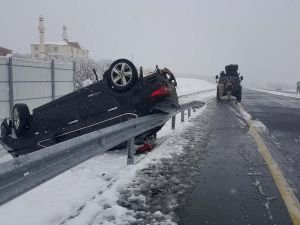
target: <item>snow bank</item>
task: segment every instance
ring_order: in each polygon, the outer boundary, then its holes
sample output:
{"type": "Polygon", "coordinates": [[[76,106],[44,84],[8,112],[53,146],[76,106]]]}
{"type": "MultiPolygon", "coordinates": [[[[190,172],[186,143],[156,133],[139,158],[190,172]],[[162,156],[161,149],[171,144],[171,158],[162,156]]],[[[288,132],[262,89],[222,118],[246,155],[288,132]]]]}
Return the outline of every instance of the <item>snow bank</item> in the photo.
{"type": "Polygon", "coordinates": [[[0,163],[3,162],[13,159],[13,157],[9,154],[7,152],[4,148],[2,148],[1,144],[0,146],[0,163]]]}
{"type": "Polygon", "coordinates": [[[242,117],[247,121],[252,121],[252,125],[260,132],[263,133],[268,131],[268,129],[265,124],[264,124],[260,121],[256,119],[254,120],[253,120],[251,115],[246,111],[244,110],[246,109],[240,108],[240,112],[242,117]]]}

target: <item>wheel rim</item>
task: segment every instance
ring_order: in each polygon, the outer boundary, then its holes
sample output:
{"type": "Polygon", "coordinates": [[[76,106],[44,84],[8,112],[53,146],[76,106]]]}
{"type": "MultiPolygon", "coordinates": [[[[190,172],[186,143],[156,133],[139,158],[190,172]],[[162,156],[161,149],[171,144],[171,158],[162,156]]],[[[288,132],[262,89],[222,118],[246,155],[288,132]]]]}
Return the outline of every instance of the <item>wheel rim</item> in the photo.
{"type": "Polygon", "coordinates": [[[118,86],[126,86],[131,80],[133,75],[131,67],[126,63],[117,63],[113,68],[111,72],[111,78],[114,84],[118,86]]]}
{"type": "Polygon", "coordinates": [[[19,111],[15,108],[13,115],[13,119],[14,127],[17,129],[19,129],[20,123],[19,111]]]}

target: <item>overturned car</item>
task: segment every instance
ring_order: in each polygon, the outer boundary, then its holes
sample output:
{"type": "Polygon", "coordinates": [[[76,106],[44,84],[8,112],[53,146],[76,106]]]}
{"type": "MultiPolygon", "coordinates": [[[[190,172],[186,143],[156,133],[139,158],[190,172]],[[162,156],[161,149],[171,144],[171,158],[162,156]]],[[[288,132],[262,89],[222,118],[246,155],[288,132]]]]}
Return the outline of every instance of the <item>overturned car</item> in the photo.
{"type": "MultiPolygon", "coordinates": [[[[139,74],[133,63],[125,59],[120,59],[113,62],[110,67],[103,75],[103,79],[83,88],[68,94],[50,102],[33,109],[31,115],[27,104],[16,104],[13,109],[13,115],[11,119],[5,119],[1,125],[1,134],[0,141],[5,147],[9,153],[16,157],[20,155],[29,153],[84,134],[116,124],[134,118],[156,113],[167,113],[179,109],[178,99],[176,88],[177,84],[174,76],[171,71],[166,68],[160,70],[157,66],[155,71],[147,76],[143,76],[142,68],[139,74]]],[[[160,127],[156,127],[136,137],[136,142],[140,142],[149,136],[155,136],[160,127]]]]}
{"type": "Polygon", "coordinates": [[[221,71],[219,75],[216,75],[217,88],[217,92],[216,95],[217,101],[221,101],[224,97],[228,99],[230,99],[232,95],[236,98],[237,102],[241,102],[242,96],[242,88],[241,81],[243,80],[243,76],[240,76],[240,74],[238,71],[238,65],[236,64],[232,64],[225,66],[225,72],[221,71]]]}

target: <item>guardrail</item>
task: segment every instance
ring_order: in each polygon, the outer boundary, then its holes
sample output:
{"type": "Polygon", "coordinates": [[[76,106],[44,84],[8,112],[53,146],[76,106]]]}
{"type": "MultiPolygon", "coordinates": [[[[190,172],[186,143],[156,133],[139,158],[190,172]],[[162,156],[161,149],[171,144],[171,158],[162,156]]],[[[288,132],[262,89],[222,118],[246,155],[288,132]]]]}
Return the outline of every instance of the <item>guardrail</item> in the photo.
{"type": "Polygon", "coordinates": [[[181,112],[181,121],[184,121],[184,111],[188,109],[188,116],[191,116],[191,111],[204,105],[204,102],[194,101],[194,102],[183,104],[178,111],[168,114],[156,114],[134,119],[84,135],[63,142],[6,162],[0,164],[0,205],[1,205],[32,189],[40,184],[85,161],[97,155],[101,154],[115,146],[127,141],[128,158],[126,163],[129,165],[134,163],[134,138],[138,135],[148,130],[164,124],[172,117],[172,129],[175,129],[175,115],[181,112]]]}

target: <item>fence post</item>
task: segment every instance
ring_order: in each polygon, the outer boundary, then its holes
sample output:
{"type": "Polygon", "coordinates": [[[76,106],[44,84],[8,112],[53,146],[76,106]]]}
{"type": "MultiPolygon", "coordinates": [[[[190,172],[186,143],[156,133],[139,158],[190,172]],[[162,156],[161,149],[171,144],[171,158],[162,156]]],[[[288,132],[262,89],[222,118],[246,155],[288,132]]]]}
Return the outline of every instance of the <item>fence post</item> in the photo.
{"type": "Polygon", "coordinates": [[[176,116],[175,114],[172,118],[172,130],[175,130],[175,126],[176,116]]]}
{"type": "Polygon", "coordinates": [[[14,103],[14,90],[13,79],[14,81],[13,76],[13,72],[12,57],[9,58],[8,67],[8,73],[9,89],[9,97],[10,113],[10,117],[12,118],[14,103]]]}
{"type": "Polygon", "coordinates": [[[188,117],[192,116],[191,115],[191,108],[188,108],[188,117]]]}
{"type": "Polygon", "coordinates": [[[134,155],[135,151],[134,146],[134,137],[130,138],[127,142],[127,150],[128,152],[127,165],[133,165],[134,163],[134,155]]]}
{"type": "Polygon", "coordinates": [[[55,68],[54,59],[52,59],[51,62],[51,82],[52,96],[52,100],[55,100],[56,93],[55,92],[55,68]]]}
{"type": "Polygon", "coordinates": [[[76,63],[77,62],[73,61],[73,81],[74,91],[76,88],[76,63]]]}
{"type": "Polygon", "coordinates": [[[181,111],[181,122],[184,122],[184,111],[181,111]]]}

